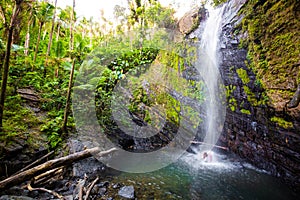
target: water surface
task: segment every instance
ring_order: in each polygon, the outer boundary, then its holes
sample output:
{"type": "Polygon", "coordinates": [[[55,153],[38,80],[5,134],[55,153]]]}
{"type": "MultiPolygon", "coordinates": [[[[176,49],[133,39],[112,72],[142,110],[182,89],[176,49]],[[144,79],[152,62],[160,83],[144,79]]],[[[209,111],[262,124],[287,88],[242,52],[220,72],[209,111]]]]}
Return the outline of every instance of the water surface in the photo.
{"type": "Polygon", "coordinates": [[[179,160],[175,163],[162,169],[151,173],[137,174],[123,173],[113,178],[112,182],[121,183],[125,185],[134,185],[137,199],[157,199],[162,200],[166,199],[203,200],[232,200],[236,199],[261,200],[290,200],[297,199],[297,194],[279,179],[271,176],[265,172],[257,169],[249,164],[238,161],[233,161],[224,155],[214,154],[214,161],[210,163],[203,162],[202,158],[202,153],[194,154],[187,153],[179,160]]]}

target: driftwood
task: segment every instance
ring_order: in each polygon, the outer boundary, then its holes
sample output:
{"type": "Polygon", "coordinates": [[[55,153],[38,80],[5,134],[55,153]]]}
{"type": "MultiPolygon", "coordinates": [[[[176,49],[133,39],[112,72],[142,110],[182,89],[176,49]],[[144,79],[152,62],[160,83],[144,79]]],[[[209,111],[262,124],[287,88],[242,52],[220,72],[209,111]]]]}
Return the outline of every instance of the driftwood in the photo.
{"type": "Polygon", "coordinates": [[[74,199],[83,200],[84,188],[85,190],[84,186],[86,183],[87,178],[88,178],[86,174],[84,175],[84,179],[81,179],[79,180],[75,190],[76,191],[77,189],[78,193],[79,194],[75,194],[78,195],[74,197],[76,198],[74,199]]]}
{"type": "Polygon", "coordinates": [[[49,176],[53,176],[57,174],[58,173],[62,172],[62,168],[64,167],[59,167],[48,171],[44,173],[34,177],[34,181],[36,181],[46,177],[47,179],[49,176]]]}
{"type": "Polygon", "coordinates": [[[34,177],[32,181],[35,184],[41,184],[46,183],[50,181],[56,177],[57,176],[62,174],[63,172],[63,167],[58,167],[60,168],[56,168],[48,171],[40,175],[34,177]]]}
{"type": "Polygon", "coordinates": [[[70,164],[77,161],[90,157],[95,154],[97,154],[97,156],[104,156],[113,152],[117,150],[116,148],[113,148],[109,150],[100,152],[101,150],[100,148],[96,147],[95,148],[87,149],[83,151],[79,152],[63,157],[51,160],[32,168],[15,175],[12,176],[4,180],[0,181],[0,190],[4,190],[28,180],[39,174],[40,174],[52,169],[70,164]]]}
{"type": "Polygon", "coordinates": [[[32,188],[31,184],[29,183],[27,186],[28,190],[31,191],[36,191],[34,190],[39,191],[43,191],[51,194],[59,198],[60,199],[64,199],[64,197],[56,192],[51,190],[49,190],[45,188],[32,188]]]}
{"type": "Polygon", "coordinates": [[[90,194],[90,193],[92,190],[94,186],[97,182],[99,180],[98,176],[91,184],[88,189],[86,193],[85,199],[83,200],[88,200],[88,198],[90,194]]]}

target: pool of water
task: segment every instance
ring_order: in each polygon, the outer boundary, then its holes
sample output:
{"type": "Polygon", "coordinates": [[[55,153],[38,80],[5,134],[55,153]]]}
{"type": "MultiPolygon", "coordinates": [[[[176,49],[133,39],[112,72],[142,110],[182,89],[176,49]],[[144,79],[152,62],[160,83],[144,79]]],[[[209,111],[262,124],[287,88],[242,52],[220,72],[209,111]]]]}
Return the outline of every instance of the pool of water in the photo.
{"type": "Polygon", "coordinates": [[[194,154],[187,153],[179,160],[175,163],[169,166],[157,171],[149,173],[138,174],[122,173],[113,177],[112,182],[121,183],[124,185],[134,185],[136,195],[138,199],[163,199],[206,200],[226,200],[244,199],[255,200],[266,200],[270,199],[275,200],[287,200],[298,199],[299,195],[277,178],[272,177],[265,172],[261,171],[246,163],[238,161],[233,161],[226,156],[214,153],[214,157],[213,161],[209,163],[203,162],[202,153],[194,154]]]}

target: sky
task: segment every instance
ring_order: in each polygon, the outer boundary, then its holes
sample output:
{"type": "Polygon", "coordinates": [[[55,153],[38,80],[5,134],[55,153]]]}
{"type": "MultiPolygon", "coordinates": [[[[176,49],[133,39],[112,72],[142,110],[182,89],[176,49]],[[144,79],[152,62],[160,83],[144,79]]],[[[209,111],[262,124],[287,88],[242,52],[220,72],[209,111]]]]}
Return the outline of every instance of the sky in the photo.
{"type": "MultiPolygon", "coordinates": [[[[114,6],[118,4],[118,5],[126,7],[127,5],[127,0],[76,0],[75,10],[77,14],[77,16],[81,17],[85,16],[86,18],[90,18],[91,16],[95,19],[99,19],[100,17],[100,10],[103,9],[105,17],[111,20],[113,20],[113,10],[114,6]]],[[[171,4],[176,11],[177,9],[176,17],[180,17],[181,16],[190,9],[194,5],[197,0],[160,0],[161,4],[165,6],[167,6],[171,4]]],[[[67,5],[73,6],[72,5],[73,0],[58,0],[57,3],[59,7],[63,8],[67,5]]]]}

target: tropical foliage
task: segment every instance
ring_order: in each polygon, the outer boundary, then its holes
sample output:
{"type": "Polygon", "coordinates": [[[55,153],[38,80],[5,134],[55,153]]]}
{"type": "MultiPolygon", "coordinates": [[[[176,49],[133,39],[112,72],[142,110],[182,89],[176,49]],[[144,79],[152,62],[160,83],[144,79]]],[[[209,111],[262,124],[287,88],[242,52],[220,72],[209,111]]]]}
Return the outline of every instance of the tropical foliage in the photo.
{"type": "MultiPolygon", "coordinates": [[[[106,24],[102,24],[92,18],[78,18],[74,9],[76,5],[74,0],[73,5],[62,8],[56,7],[58,0],[54,2],[33,0],[0,0],[0,64],[2,72],[1,79],[1,100],[3,115],[0,115],[1,140],[8,140],[12,137],[19,136],[33,129],[40,134],[47,134],[50,148],[56,147],[63,139],[64,133],[74,130],[74,122],[70,108],[73,77],[77,75],[80,66],[88,54],[97,47],[103,47],[103,57],[113,57],[115,49],[111,48],[107,41],[113,42],[119,45],[128,46],[126,42],[118,39],[117,33],[124,33],[128,31],[137,31],[138,37],[144,39],[146,28],[175,28],[175,22],[172,9],[162,7],[157,1],[148,1],[144,4],[137,0],[128,1],[129,12],[123,12],[128,9],[116,5],[115,12],[115,17],[120,24],[115,26],[110,30],[104,29],[104,25],[112,23],[106,20],[106,24]],[[33,91],[39,95],[40,99],[33,105],[17,91],[23,88],[33,91]]],[[[122,56],[117,56],[109,63],[108,68],[97,83],[97,95],[106,101],[101,102],[97,99],[97,108],[102,117],[105,118],[105,109],[114,85],[124,76],[127,71],[141,65],[145,65],[153,61],[158,53],[157,48],[151,48],[157,46],[157,41],[153,38],[144,43],[139,40],[132,40],[130,49],[121,47],[122,56]],[[140,45],[147,44],[147,49],[140,45]]],[[[137,102],[132,102],[132,111],[136,110],[137,102]]]]}

